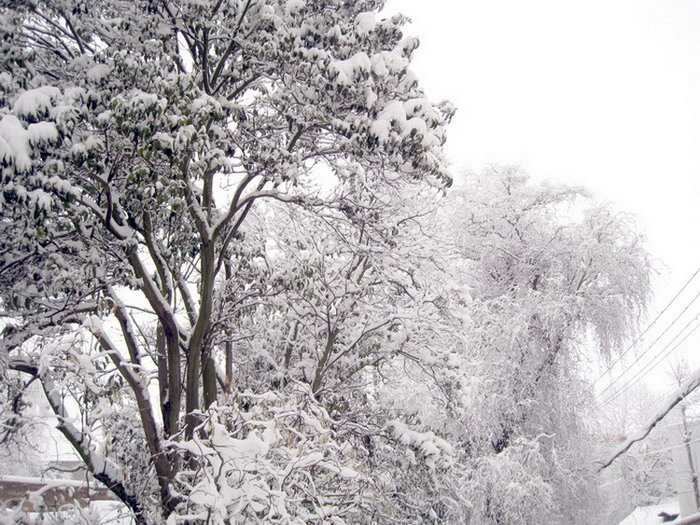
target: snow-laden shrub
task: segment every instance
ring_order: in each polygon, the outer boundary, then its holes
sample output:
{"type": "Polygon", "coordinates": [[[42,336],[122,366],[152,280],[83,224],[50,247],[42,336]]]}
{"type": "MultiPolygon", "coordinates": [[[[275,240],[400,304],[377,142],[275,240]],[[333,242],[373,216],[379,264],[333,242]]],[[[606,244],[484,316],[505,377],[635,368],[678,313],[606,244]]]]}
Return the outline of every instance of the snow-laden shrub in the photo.
{"type": "Polygon", "coordinates": [[[549,477],[549,465],[538,439],[531,440],[518,438],[500,454],[485,456],[476,460],[473,469],[469,474],[468,491],[474,505],[475,513],[470,523],[477,525],[506,524],[515,523],[530,524],[551,522],[556,524],[558,508],[554,500],[553,488],[549,477]]]}
{"type": "Polygon", "coordinates": [[[357,469],[356,455],[348,441],[341,442],[326,411],[314,399],[306,385],[295,384],[284,390],[261,395],[240,394],[235,403],[225,406],[214,406],[203,415],[203,421],[193,439],[171,443],[179,452],[185,467],[176,477],[175,487],[183,501],[167,523],[199,521],[209,523],[343,523],[359,519],[362,515],[370,480],[357,469]]]}

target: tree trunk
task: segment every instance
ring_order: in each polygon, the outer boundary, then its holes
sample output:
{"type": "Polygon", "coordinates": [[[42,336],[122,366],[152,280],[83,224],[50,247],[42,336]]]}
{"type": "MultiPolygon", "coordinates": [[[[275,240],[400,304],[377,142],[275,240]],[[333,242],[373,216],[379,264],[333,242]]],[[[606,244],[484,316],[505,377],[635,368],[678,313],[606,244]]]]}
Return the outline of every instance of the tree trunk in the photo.
{"type": "Polygon", "coordinates": [[[200,255],[201,263],[200,306],[197,319],[191,336],[188,350],[186,386],[187,390],[186,407],[186,426],[185,437],[190,440],[198,423],[198,418],[193,413],[201,408],[199,399],[200,371],[204,392],[205,410],[216,400],[217,395],[216,374],[212,356],[209,349],[205,348],[205,343],[210,325],[213,302],[213,295],[215,272],[215,253],[213,241],[203,241],[200,255]]]}

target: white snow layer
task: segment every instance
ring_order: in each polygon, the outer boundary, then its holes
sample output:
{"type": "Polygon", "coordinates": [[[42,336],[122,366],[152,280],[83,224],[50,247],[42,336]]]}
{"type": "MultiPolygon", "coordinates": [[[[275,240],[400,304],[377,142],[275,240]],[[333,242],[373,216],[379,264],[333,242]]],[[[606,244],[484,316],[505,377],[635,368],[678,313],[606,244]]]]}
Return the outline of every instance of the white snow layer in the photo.
{"type": "Polygon", "coordinates": [[[56,141],[59,137],[57,129],[53,122],[40,122],[38,123],[30,124],[26,132],[29,144],[34,145],[41,143],[56,141]]]}
{"type": "Polygon", "coordinates": [[[370,131],[382,142],[388,141],[392,128],[402,139],[414,135],[421,136],[421,145],[430,146],[438,142],[437,137],[430,131],[426,122],[437,121],[437,117],[430,102],[424,99],[412,99],[405,102],[397,101],[391,101],[384,107],[370,127],[370,131]]]}
{"type": "Polygon", "coordinates": [[[42,87],[26,91],[18,97],[13,106],[13,114],[23,117],[36,117],[46,114],[52,106],[52,102],[61,94],[58,88],[50,86],[42,86],[42,87]]]}
{"type": "Polygon", "coordinates": [[[376,18],[374,12],[366,12],[358,14],[355,20],[356,31],[358,35],[362,36],[367,34],[375,28],[376,24],[376,18]]]}
{"type": "Polygon", "coordinates": [[[345,60],[338,60],[333,62],[330,66],[332,69],[338,72],[336,82],[343,85],[350,84],[360,72],[370,73],[371,65],[370,59],[367,54],[363,52],[359,52],[345,60]]]}
{"type": "Polygon", "coordinates": [[[87,75],[88,79],[96,83],[100,82],[109,75],[112,69],[111,67],[105,64],[98,64],[88,70],[87,75]]]}
{"type": "Polygon", "coordinates": [[[31,168],[29,137],[27,132],[17,117],[13,115],[5,115],[0,122],[0,161],[6,164],[13,164],[16,170],[21,172],[30,170],[31,168]]]}
{"type": "Polygon", "coordinates": [[[287,14],[291,14],[295,13],[304,8],[306,4],[306,0],[287,0],[286,9],[287,14]]]}

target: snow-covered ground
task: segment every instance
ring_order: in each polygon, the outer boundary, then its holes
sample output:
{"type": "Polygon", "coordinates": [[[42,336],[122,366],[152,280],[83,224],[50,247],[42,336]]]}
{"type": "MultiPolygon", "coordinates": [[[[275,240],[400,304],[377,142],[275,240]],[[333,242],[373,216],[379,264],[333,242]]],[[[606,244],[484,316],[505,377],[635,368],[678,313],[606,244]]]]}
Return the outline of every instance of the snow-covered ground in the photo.
{"type": "MultiPolygon", "coordinates": [[[[663,523],[663,519],[658,514],[665,513],[672,516],[680,513],[680,507],[678,501],[668,501],[659,504],[645,507],[638,507],[629,515],[625,519],[621,521],[619,525],[656,525],[663,523]]],[[[665,523],[676,523],[681,519],[678,517],[665,523]]]]}

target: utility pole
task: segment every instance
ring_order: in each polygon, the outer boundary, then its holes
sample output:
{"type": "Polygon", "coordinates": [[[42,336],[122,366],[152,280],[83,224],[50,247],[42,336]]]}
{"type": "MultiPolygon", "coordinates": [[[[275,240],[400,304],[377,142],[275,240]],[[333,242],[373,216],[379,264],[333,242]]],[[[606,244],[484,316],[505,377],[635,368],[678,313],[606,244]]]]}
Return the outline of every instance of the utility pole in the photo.
{"type": "Polygon", "coordinates": [[[690,477],[693,489],[695,500],[695,510],[700,512],[700,490],[698,486],[698,477],[693,458],[691,446],[691,435],[686,416],[686,405],[682,404],[680,409],[684,433],[684,443],[691,475],[690,477]]]}

